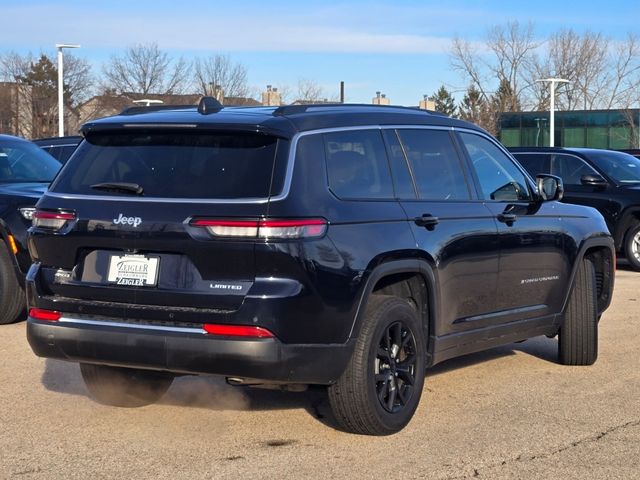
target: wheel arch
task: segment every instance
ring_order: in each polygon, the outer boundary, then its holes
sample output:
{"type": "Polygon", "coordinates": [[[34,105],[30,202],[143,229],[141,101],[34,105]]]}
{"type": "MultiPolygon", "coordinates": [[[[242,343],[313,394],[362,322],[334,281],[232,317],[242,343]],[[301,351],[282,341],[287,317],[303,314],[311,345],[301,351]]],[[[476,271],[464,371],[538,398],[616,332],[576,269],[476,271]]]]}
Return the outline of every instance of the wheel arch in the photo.
{"type": "Polygon", "coordinates": [[[640,207],[630,207],[623,212],[622,217],[615,227],[614,236],[615,245],[616,251],[624,252],[624,243],[627,232],[634,226],[634,224],[640,223],[640,207]]]}
{"type": "Polygon", "coordinates": [[[580,248],[573,265],[566,294],[563,302],[562,313],[563,319],[568,305],[570,296],[574,288],[576,275],[580,264],[583,259],[587,258],[593,262],[596,271],[596,275],[598,299],[598,314],[600,314],[608,308],[611,302],[615,277],[615,264],[616,260],[614,243],[610,237],[600,237],[596,238],[586,239],[580,248]]]}
{"type": "Polygon", "coordinates": [[[376,266],[368,277],[359,301],[356,315],[349,335],[350,339],[358,336],[362,325],[366,304],[371,295],[382,294],[389,294],[407,299],[418,311],[421,317],[426,345],[427,364],[430,364],[434,345],[434,326],[438,308],[438,290],[435,270],[429,262],[425,259],[412,258],[387,261],[376,266]]]}

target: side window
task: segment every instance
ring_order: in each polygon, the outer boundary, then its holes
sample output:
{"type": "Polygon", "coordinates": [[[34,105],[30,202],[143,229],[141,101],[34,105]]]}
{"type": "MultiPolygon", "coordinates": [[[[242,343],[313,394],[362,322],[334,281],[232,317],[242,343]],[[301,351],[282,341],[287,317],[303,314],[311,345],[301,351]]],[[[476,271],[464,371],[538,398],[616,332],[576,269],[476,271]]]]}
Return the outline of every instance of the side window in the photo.
{"type": "Polygon", "coordinates": [[[508,156],[492,142],[482,136],[468,133],[460,133],[460,138],[467,151],[478,179],[484,198],[499,201],[516,201],[531,200],[530,193],[525,176],[508,156]]]}
{"type": "Polygon", "coordinates": [[[599,175],[596,171],[581,159],[572,155],[558,154],[552,155],[551,168],[551,173],[562,178],[564,184],[571,185],[581,185],[581,177],[584,175],[599,175]]]}
{"type": "Polygon", "coordinates": [[[518,161],[534,179],[536,175],[541,174],[550,173],[548,164],[549,154],[525,153],[513,153],[514,156],[518,161]]]}
{"type": "Polygon", "coordinates": [[[379,130],[355,130],[323,134],[325,148],[329,187],[337,197],[344,199],[393,199],[393,191],[388,161],[385,146],[379,130]]]}
{"type": "Polygon", "coordinates": [[[398,133],[414,176],[419,197],[426,200],[467,200],[471,198],[461,161],[453,145],[449,132],[442,130],[410,129],[401,129],[398,133]]]}
{"type": "Polygon", "coordinates": [[[416,193],[407,162],[402,146],[399,141],[396,131],[391,129],[384,129],[383,134],[389,150],[389,158],[393,179],[396,197],[402,199],[416,199],[416,193]]]}

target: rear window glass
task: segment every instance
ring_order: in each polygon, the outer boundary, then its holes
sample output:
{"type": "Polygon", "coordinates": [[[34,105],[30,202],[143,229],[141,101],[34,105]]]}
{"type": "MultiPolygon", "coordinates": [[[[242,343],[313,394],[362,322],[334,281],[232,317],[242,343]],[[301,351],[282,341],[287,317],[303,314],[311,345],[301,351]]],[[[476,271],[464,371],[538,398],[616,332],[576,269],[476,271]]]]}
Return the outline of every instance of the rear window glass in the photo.
{"type": "Polygon", "coordinates": [[[120,191],[95,187],[100,184],[135,184],[141,186],[144,197],[233,199],[244,198],[265,198],[269,196],[278,141],[275,137],[250,133],[235,133],[131,132],[91,133],[81,145],[51,188],[53,192],[98,195],[128,195],[120,191]]]}
{"type": "Polygon", "coordinates": [[[337,197],[344,199],[386,199],[393,198],[393,190],[388,162],[384,143],[379,130],[359,130],[357,131],[347,131],[324,134],[324,138],[329,185],[337,197]]]}

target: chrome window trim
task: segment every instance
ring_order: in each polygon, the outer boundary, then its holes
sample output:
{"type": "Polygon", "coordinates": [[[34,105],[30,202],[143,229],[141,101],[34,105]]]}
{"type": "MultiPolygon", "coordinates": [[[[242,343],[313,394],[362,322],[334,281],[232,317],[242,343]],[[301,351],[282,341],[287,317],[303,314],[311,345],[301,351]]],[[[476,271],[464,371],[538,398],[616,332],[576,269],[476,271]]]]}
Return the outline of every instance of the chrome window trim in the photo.
{"type": "MultiPolygon", "coordinates": [[[[485,138],[492,142],[504,153],[513,160],[510,152],[486,133],[475,129],[455,126],[398,124],[388,125],[371,124],[367,125],[336,127],[318,129],[298,132],[291,137],[284,182],[282,192],[274,196],[262,198],[243,198],[225,199],[197,198],[135,197],[78,194],[46,191],[44,196],[72,200],[78,199],[83,200],[108,201],[126,202],[132,200],[137,202],[176,203],[221,204],[262,204],[286,200],[290,192],[295,165],[298,143],[300,139],[307,136],[328,133],[348,131],[375,130],[417,129],[472,133],[485,138]]],[[[532,193],[536,192],[535,183],[528,173],[516,161],[515,165],[531,182],[532,193]]]]}
{"type": "Polygon", "coordinates": [[[103,326],[121,328],[170,332],[177,333],[187,333],[206,334],[206,330],[202,329],[189,327],[177,327],[153,325],[148,325],[120,322],[94,320],[86,318],[62,316],[58,321],[59,323],[81,325],[103,326]]]}

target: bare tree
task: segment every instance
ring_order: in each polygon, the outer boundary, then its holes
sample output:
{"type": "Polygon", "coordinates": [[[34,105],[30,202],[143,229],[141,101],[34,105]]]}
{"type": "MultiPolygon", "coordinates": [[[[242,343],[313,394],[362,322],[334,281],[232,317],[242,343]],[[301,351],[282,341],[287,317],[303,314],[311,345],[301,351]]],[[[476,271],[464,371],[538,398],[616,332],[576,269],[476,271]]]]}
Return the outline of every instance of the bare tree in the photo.
{"type": "Polygon", "coordinates": [[[188,81],[187,62],[181,57],[175,60],[171,59],[167,53],[160,50],[156,43],[138,44],[128,47],[123,54],[112,56],[109,62],[103,66],[103,72],[105,79],[105,88],[111,89],[119,93],[130,92],[145,94],[153,93],[160,94],[173,94],[180,93],[188,81]]]}
{"type": "Polygon", "coordinates": [[[212,87],[218,86],[223,91],[225,96],[230,97],[248,97],[250,94],[250,89],[247,82],[247,70],[245,66],[240,63],[234,63],[228,55],[221,55],[217,54],[203,59],[198,58],[193,62],[194,72],[194,80],[200,92],[204,95],[211,94],[212,87]]]}
{"type": "Polygon", "coordinates": [[[500,100],[510,110],[515,111],[521,103],[522,91],[531,84],[527,74],[528,68],[533,59],[535,50],[542,44],[535,39],[533,24],[522,25],[516,21],[512,21],[503,26],[495,26],[489,30],[484,41],[484,50],[491,52],[491,55],[479,54],[480,48],[459,37],[454,38],[450,54],[452,67],[460,73],[480,94],[480,98],[487,102],[491,100],[492,93],[501,85],[508,86],[509,96],[500,100]]]}
{"type": "Polygon", "coordinates": [[[316,82],[314,80],[302,78],[298,80],[297,87],[297,98],[296,100],[302,103],[323,103],[327,99],[323,88],[316,82]]]}

